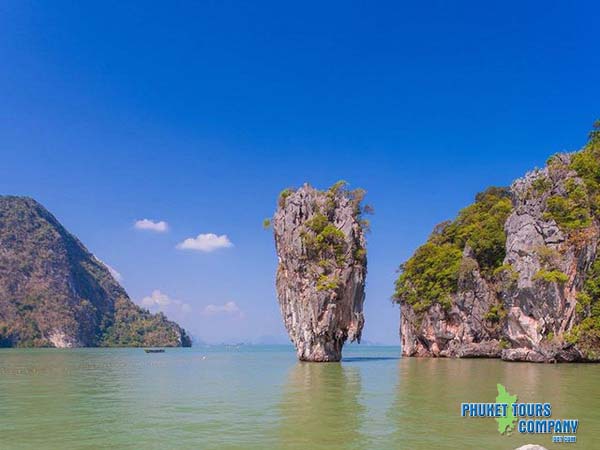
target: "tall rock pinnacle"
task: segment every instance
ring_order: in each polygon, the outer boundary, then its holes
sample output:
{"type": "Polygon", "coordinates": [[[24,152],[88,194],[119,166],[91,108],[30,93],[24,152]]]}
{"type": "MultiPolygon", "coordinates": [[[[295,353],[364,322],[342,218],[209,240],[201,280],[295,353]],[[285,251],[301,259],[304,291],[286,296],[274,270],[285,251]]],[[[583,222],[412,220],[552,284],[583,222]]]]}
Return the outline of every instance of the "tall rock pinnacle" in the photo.
{"type": "Polygon", "coordinates": [[[307,184],[296,190],[286,190],[281,193],[277,210],[273,218],[273,226],[279,263],[276,280],[278,299],[284,323],[300,360],[323,362],[340,360],[343,345],[346,340],[359,341],[364,322],[363,309],[366,268],[366,253],[364,231],[369,223],[360,216],[370,208],[361,206],[364,190],[346,190],[344,182],[339,182],[326,191],[319,191],[307,184]]]}

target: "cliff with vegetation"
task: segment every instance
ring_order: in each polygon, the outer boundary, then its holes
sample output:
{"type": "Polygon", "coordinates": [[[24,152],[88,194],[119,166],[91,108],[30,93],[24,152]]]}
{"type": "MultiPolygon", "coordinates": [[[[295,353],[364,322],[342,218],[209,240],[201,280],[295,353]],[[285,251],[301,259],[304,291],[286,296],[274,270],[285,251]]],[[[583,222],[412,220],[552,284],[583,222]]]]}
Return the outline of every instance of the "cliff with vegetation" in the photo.
{"type": "Polygon", "coordinates": [[[309,361],[340,361],[342,348],[346,340],[359,341],[364,322],[363,309],[366,264],[365,229],[369,223],[361,216],[370,209],[361,205],[364,195],[364,190],[347,190],[344,182],[339,182],[326,191],[319,191],[307,184],[296,190],[287,189],[281,193],[272,223],[279,262],[277,271],[276,286],[282,316],[289,335],[296,348],[299,359],[309,361]]]}
{"type": "Polygon", "coordinates": [[[190,341],[184,330],[160,314],[154,315],[134,304],[103,263],[96,258],[42,206],[31,198],[0,196],[0,347],[71,347],[94,346],[190,346],[190,341]]]}
{"type": "Polygon", "coordinates": [[[510,188],[491,188],[477,195],[474,203],[461,211],[456,219],[436,226],[430,237],[401,268],[394,297],[401,307],[401,327],[402,353],[407,356],[476,357],[499,357],[506,360],[543,362],[558,361],[600,361],[600,260],[597,256],[600,231],[600,122],[597,123],[586,146],[578,152],[553,155],[543,169],[538,169],[515,181],[510,188]]]}

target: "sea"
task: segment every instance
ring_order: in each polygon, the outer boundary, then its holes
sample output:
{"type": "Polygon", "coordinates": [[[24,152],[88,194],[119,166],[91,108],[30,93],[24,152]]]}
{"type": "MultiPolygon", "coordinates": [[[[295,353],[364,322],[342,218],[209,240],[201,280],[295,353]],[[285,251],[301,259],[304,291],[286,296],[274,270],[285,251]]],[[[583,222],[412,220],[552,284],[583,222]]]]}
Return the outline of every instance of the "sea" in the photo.
{"type": "Polygon", "coordinates": [[[592,364],[549,364],[515,363],[483,359],[435,359],[401,358],[399,347],[346,345],[341,363],[299,363],[292,346],[222,345],[169,349],[162,353],[146,353],[140,349],[0,349],[0,449],[412,449],[513,449],[525,444],[538,444],[550,449],[600,449],[600,366],[592,364]],[[521,403],[550,403],[551,417],[519,418],[501,435],[496,418],[462,416],[462,403],[495,403],[499,383],[521,403]],[[552,442],[564,434],[519,432],[519,420],[579,420],[574,443],[552,442]]]}

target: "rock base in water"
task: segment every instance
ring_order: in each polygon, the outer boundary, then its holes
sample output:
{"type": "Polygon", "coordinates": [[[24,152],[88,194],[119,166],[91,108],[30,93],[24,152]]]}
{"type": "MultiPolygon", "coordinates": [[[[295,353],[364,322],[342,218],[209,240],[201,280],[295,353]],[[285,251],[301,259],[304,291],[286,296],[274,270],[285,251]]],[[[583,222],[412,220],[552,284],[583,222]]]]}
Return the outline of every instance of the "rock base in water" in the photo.
{"type": "Polygon", "coordinates": [[[306,342],[304,341],[298,342],[297,347],[297,351],[298,359],[302,361],[319,362],[336,362],[341,360],[343,343],[334,339],[327,338],[321,341],[306,342]]]}

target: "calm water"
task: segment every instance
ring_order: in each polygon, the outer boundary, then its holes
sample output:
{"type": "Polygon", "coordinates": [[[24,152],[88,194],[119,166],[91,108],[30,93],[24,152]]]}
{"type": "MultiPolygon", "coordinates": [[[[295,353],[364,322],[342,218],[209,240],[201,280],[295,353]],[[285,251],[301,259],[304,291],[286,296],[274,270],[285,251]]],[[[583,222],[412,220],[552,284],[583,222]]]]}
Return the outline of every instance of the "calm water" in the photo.
{"type": "Polygon", "coordinates": [[[600,365],[541,365],[484,360],[449,360],[399,359],[397,347],[348,347],[343,363],[311,364],[297,362],[291,348],[242,346],[238,349],[221,347],[166,350],[165,354],[146,354],[140,349],[60,349],[0,350],[0,448],[4,449],[191,448],[317,449],[321,448],[380,449],[454,449],[458,448],[511,449],[526,443],[539,443],[549,448],[600,449],[600,365]],[[530,438],[515,432],[512,436],[499,436],[494,419],[466,419],[460,417],[460,402],[493,402],[496,398],[496,382],[502,383],[522,401],[552,402],[553,418],[579,418],[580,424],[576,444],[552,444],[549,434],[530,438]]]}

